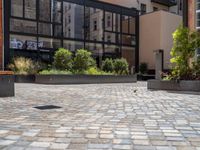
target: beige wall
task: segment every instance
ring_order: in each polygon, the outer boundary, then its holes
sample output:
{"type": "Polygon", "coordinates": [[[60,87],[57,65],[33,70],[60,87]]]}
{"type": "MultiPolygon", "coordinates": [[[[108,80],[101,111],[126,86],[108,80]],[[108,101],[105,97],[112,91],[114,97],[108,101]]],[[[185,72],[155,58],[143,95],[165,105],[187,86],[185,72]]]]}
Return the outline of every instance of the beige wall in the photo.
{"type": "Polygon", "coordinates": [[[173,41],[172,34],[176,29],[182,22],[182,17],[179,16],[168,12],[162,11],[158,11],[156,12],[144,15],[140,17],[140,63],[144,62],[148,64],[150,70],[151,69],[155,69],[155,57],[153,51],[159,49],[163,49],[164,51],[164,69],[170,69],[170,51],[173,45],[173,41]]]}

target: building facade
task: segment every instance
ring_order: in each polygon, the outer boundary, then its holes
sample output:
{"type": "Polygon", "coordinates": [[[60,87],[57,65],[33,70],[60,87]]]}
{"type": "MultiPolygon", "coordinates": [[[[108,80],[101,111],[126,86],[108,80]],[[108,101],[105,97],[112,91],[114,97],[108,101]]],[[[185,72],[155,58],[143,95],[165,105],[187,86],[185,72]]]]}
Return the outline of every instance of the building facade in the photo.
{"type": "Polygon", "coordinates": [[[141,15],[144,14],[149,13],[155,11],[162,10],[167,11],[180,15],[182,15],[183,5],[183,0],[99,0],[102,1],[112,3],[114,3],[123,6],[131,8],[137,8],[137,10],[139,10],[141,15]]]}
{"type": "Polygon", "coordinates": [[[141,33],[140,27],[142,23],[138,16],[161,10],[178,14],[182,14],[182,0],[120,0],[101,0],[97,1],[91,0],[1,0],[1,12],[2,19],[0,31],[1,36],[0,41],[2,43],[0,49],[0,68],[6,67],[15,56],[22,56],[40,60],[48,63],[53,61],[53,54],[58,48],[63,47],[74,52],[78,49],[84,48],[92,52],[93,56],[100,66],[102,59],[109,58],[115,58],[124,57],[128,61],[130,68],[134,68],[138,71],[140,60],[139,53],[140,49],[139,45],[144,38],[140,37],[141,33]]]}
{"type": "Polygon", "coordinates": [[[93,56],[97,61],[100,64],[102,60],[107,57],[112,58],[117,58],[122,57],[126,58],[130,66],[133,67],[138,66],[139,37],[139,13],[137,9],[124,7],[97,1],[89,0],[24,0],[4,0],[4,14],[3,18],[4,24],[4,47],[4,56],[3,54],[5,68],[11,61],[13,57],[20,56],[29,57],[34,59],[38,59],[45,62],[52,62],[54,51],[61,47],[66,48],[74,52],[78,49],[84,48],[92,52],[93,56]]]}

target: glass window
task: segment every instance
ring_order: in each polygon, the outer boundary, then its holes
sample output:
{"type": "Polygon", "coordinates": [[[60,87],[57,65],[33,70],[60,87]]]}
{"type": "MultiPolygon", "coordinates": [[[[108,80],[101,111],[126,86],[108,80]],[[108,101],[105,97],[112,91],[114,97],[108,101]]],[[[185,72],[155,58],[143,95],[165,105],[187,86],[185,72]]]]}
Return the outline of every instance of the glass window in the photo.
{"type": "Polygon", "coordinates": [[[146,4],[141,4],[141,15],[146,13],[146,4]]]}
{"type": "Polygon", "coordinates": [[[62,3],[58,1],[55,0],[53,4],[53,14],[54,20],[53,21],[57,23],[61,23],[61,17],[62,15],[61,8],[62,10],[61,6],[62,8],[62,3]]]}
{"type": "Polygon", "coordinates": [[[53,33],[52,28],[52,24],[46,23],[39,23],[38,26],[39,29],[38,30],[39,34],[52,36],[52,31],[53,33]]]}
{"type": "Polygon", "coordinates": [[[105,32],[105,42],[112,43],[120,43],[120,35],[112,32],[105,32]]]}
{"type": "Polygon", "coordinates": [[[122,57],[126,59],[129,65],[130,69],[133,67],[135,67],[135,49],[131,47],[122,47],[122,57]]]}
{"type": "Polygon", "coordinates": [[[25,18],[36,19],[36,0],[25,0],[25,18]]]}
{"type": "Polygon", "coordinates": [[[79,5],[66,2],[63,2],[63,33],[65,38],[70,38],[83,39],[84,37],[84,6],[79,5]],[[69,8],[70,5],[70,10],[69,8]],[[73,11],[76,10],[75,12],[73,11]]]}
{"type": "Polygon", "coordinates": [[[103,35],[103,11],[99,9],[95,9],[90,7],[86,7],[85,24],[85,30],[86,38],[87,40],[98,41],[102,41],[103,35]]]}
{"type": "Polygon", "coordinates": [[[54,28],[54,36],[58,37],[62,37],[62,26],[60,25],[55,25],[54,28]]]}
{"type": "Polygon", "coordinates": [[[52,48],[57,49],[61,47],[61,41],[56,39],[46,38],[41,38],[40,36],[39,41],[41,43],[39,47],[40,48],[52,48]]]}
{"type": "Polygon", "coordinates": [[[11,16],[19,17],[23,17],[23,0],[11,0],[11,16]]]}
{"type": "Polygon", "coordinates": [[[37,23],[32,21],[21,20],[17,19],[11,19],[10,24],[11,24],[10,26],[10,30],[16,32],[29,33],[36,34],[37,32],[37,23]]]}
{"type": "Polygon", "coordinates": [[[51,1],[49,0],[40,0],[39,3],[39,19],[42,21],[49,21],[50,22],[51,21],[51,17],[50,13],[51,9],[51,1]]]}
{"type": "Polygon", "coordinates": [[[37,50],[37,41],[36,37],[28,36],[14,35],[10,35],[10,48],[17,49],[22,49],[27,50],[25,49],[30,50],[37,50]]]}
{"type": "Polygon", "coordinates": [[[114,59],[120,57],[121,53],[120,55],[120,47],[116,45],[105,44],[105,48],[104,53],[105,51],[104,56],[106,57],[113,58],[114,59]]]}
{"type": "Polygon", "coordinates": [[[125,45],[135,45],[136,43],[136,41],[135,36],[127,35],[122,35],[122,44],[125,45]]]}
{"type": "Polygon", "coordinates": [[[78,49],[80,49],[84,48],[84,43],[82,42],[74,41],[64,40],[63,45],[63,47],[73,52],[74,52],[78,49]]]}

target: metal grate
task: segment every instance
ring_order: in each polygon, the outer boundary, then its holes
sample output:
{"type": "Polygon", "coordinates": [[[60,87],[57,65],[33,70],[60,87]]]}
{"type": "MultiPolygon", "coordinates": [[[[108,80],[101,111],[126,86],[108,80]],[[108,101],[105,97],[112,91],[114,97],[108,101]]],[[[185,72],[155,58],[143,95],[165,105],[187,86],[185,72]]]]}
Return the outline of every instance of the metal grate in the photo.
{"type": "Polygon", "coordinates": [[[58,106],[52,105],[42,105],[44,106],[39,106],[33,107],[40,110],[47,110],[54,109],[58,109],[63,108],[58,106]]]}

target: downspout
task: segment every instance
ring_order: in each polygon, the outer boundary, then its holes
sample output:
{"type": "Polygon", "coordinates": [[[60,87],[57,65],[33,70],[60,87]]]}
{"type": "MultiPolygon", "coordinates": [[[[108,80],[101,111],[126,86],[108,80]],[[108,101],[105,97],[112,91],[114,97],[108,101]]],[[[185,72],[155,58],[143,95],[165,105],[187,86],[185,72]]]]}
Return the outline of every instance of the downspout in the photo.
{"type": "Polygon", "coordinates": [[[188,27],[188,0],[183,0],[183,25],[186,27],[188,27]]]}
{"type": "Polygon", "coordinates": [[[2,0],[2,44],[1,42],[2,46],[2,68],[4,71],[5,66],[4,65],[4,0],[2,0]]]}

